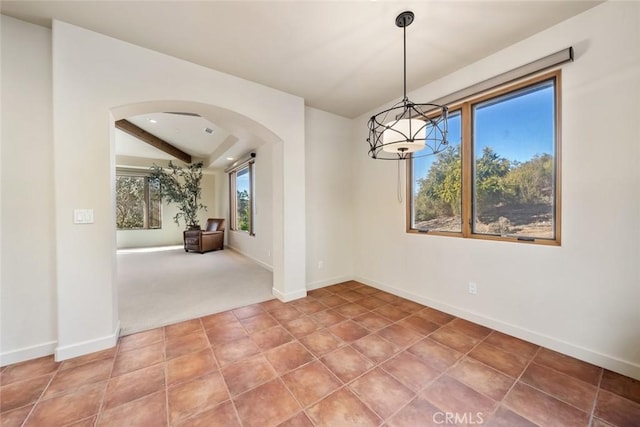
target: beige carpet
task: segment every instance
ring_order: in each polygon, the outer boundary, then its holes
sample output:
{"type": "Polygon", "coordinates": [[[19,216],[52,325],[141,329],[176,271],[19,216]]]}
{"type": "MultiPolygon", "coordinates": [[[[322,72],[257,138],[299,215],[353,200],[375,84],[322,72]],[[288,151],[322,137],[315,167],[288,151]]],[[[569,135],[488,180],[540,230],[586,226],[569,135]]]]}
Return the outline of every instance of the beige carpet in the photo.
{"type": "Polygon", "coordinates": [[[272,273],[251,260],[229,249],[202,254],[185,252],[181,247],[159,248],[165,250],[122,250],[117,253],[118,267],[117,282],[121,336],[166,325],[272,299],[272,273]]]}

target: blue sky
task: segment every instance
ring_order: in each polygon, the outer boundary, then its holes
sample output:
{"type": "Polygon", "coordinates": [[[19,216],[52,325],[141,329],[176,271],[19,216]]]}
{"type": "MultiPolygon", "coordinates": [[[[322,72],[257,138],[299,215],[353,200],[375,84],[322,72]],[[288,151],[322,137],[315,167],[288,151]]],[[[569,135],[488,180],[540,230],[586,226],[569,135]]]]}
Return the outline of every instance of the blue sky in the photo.
{"type": "MultiPolygon", "coordinates": [[[[526,96],[515,96],[499,98],[500,102],[487,102],[477,105],[475,109],[474,150],[477,156],[481,156],[483,148],[489,146],[503,158],[525,162],[537,154],[553,153],[554,134],[553,87],[552,82],[525,92],[526,96]]],[[[453,146],[459,145],[461,140],[461,116],[453,111],[448,122],[449,128],[449,143],[453,146]]],[[[434,155],[415,160],[415,174],[416,178],[425,177],[434,160],[434,155]]]]}
{"type": "Polygon", "coordinates": [[[249,178],[249,169],[247,168],[238,172],[236,179],[236,189],[239,193],[245,190],[249,193],[249,185],[250,187],[249,178]]]}

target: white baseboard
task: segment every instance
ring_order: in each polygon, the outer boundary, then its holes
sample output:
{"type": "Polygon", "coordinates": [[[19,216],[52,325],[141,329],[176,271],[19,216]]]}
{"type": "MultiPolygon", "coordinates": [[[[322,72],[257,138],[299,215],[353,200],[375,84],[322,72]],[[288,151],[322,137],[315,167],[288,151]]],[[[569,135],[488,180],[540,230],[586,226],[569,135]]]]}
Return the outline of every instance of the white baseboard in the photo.
{"type": "Polygon", "coordinates": [[[640,365],[592,350],[534,331],[474,312],[427,298],[422,297],[379,282],[362,277],[356,277],[355,280],[373,287],[445,312],[450,314],[524,340],[595,365],[640,380],[640,365]]]}
{"type": "Polygon", "coordinates": [[[250,259],[269,271],[273,272],[273,266],[269,265],[264,262],[257,259],[243,251],[240,250],[232,246],[231,246],[226,245],[224,249],[229,249],[234,251],[250,259]]]}
{"type": "Polygon", "coordinates": [[[8,352],[0,353],[0,366],[5,366],[53,354],[55,350],[57,342],[54,341],[44,343],[9,351],[8,352]]]}
{"type": "Polygon", "coordinates": [[[288,302],[302,298],[307,296],[306,288],[295,292],[287,293],[286,294],[281,292],[274,287],[273,286],[272,291],[273,295],[281,301],[284,302],[288,302]]]}
{"type": "Polygon", "coordinates": [[[313,290],[325,287],[344,282],[348,281],[353,280],[353,276],[338,276],[333,278],[321,280],[309,283],[306,286],[307,290],[313,290]]]}
{"type": "Polygon", "coordinates": [[[120,331],[120,324],[119,321],[113,333],[106,336],[86,341],[64,346],[58,346],[55,350],[55,360],[60,361],[92,353],[114,347],[117,343],[120,331]]]}

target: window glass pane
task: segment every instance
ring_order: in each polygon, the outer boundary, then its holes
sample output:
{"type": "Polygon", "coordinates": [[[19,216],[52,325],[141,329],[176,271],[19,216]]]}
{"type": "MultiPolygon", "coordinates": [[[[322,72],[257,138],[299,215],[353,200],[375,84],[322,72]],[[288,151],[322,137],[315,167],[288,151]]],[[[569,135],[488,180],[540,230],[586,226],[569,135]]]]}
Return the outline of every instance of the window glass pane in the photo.
{"type": "Polygon", "coordinates": [[[236,226],[237,230],[249,231],[250,211],[250,179],[249,168],[247,167],[238,171],[236,175],[236,205],[237,209],[236,226]]]}
{"type": "Polygon", "coordinates": [[[474,155],[473,188],[473,232],[481,234],[519,236],[554,239],[555,161],[555,130],[554,81],[547,81],[540,84],[506,95],[473,106],[473,151],[474,155]]]}
{"type": "Polygon", "coordinates": [[[161,227],[162,212],[161,207],[162,206],[160,194],[160,184],[159,180],[155,179],[148,178],[149,194],[149,228],[156,229],[161,227]]]}
{"type": "Polygon", "coordinates": [[[118,229],[135,229],[144,227],[144,177],[126,176],[117,176],[116,181],[116,220],[118,229]]]}
{"type": "Polygon", "coordinates": [[[461,145],[461,118],[460,111],[450,113],[448,122],[449,130],[448,140],[450,145],[446,150],[436,155],[412,159],[412,219],[411,228],[421,230],[438,231],[461,232],[461,194],[462,190],[461,145]]]}

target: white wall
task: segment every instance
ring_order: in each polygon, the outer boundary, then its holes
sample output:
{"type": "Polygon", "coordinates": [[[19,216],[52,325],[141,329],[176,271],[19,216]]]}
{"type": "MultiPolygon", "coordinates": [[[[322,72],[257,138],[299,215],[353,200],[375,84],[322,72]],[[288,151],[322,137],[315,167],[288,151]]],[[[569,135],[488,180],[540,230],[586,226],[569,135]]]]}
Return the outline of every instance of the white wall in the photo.
{"type": "Polygon", "coordinates": [[[1,205],[0,292],[0,364],[4,365],[51,353],[55,347],[56,337],[54,240],[54,216],[51,101],[51,30],[7,17],[1,16],[1,102],[2,106],[1,125],[1,156],[0,201],[1,205]]]}
{"type": "MultiPolygon", "coordinates": [[[[562,67],[562,247],[557,247],[410,234],[405,233],[405,206],[396,202],[396,164],[368,159],[363,145],[355,161],[356,227],[356,274],[364,281],[444,310],[636,378],[640,378],[640,205],[640,91],[640,2],[608,2],[410,94],[411,100],[427,102],[569,46],[575,49],[576,61],[562,67]],[[466,286],[471,280],[478,284],[478,296],[468,295],[466,286]]],[[[355,144],[364,145],[367,114],[353,122],[357,131],[355,144]]]]}
{"type": "Polygon", "coordinates": [[[225,192],[227,225],[226,230],[226,236],[229,247],[251,258],[269,270],[273,269],[273,260],[272,256],[273,244],[273,144],[264,144],[255,150],[256,156],[254,166],[255,198],[254,236],[250,236],[247,232],[230,230],[229,213],[229,181],[228,174],[223,175],[225,192]]]}
{"type": "MultiPolygon", "coordinates": [[[[176,224],[173,219],[176,214],[179,210],[176,204],[168,204],[163,199],[162,208],[162,227],[158,229],[134,230],[117,230],[117,249],[130,248],[136,248],[175,245],[183,245],[183,231],[185,228],[184,220],[180,219],[180,225],[176,224]]],[[[217,203],[217,198],[215,176],[212,174],[203,174],[201,183],[202,195],[201,203],[207,207],[207,210],[201,210],[198,215],[199,223],[203,228],[206,223],[207,218],[214,217],[218,217],[214,213],[215,207],[217,203]]]]}
{"type": "Polygon", "coordinates": [[[352,156],[353,146],[352,121],[323,111],[307,107],[305,111],[306,175],[306,191],[307,257],[306,272],[307,288],[311,289],[352,279],[354,272],[353,264],[354,258],[353,228],[355,220],[353,212],[355,194],[352,187],[352,156]]]}

